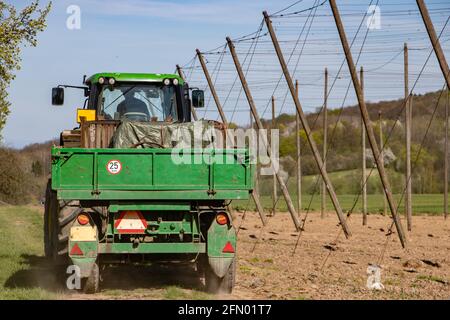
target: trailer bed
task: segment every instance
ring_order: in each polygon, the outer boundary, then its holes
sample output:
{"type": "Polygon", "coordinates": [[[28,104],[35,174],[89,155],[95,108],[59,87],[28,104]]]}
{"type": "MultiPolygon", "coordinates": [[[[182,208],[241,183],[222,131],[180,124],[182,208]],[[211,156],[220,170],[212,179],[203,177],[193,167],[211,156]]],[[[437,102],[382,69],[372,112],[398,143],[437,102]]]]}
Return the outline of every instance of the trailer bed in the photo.
{"type": "Polygon", "coordinates": [[[181,150],[156,148],[142,149],[119,149],[101,148],[93,149],[52,147],[52,189],[56,191],[58,199],[101,200],[225,200],[248,199],[249,193],[253,187],[253,166],[250,162],[249,149],[195,149],[183,150],[182,162],[180,156],[176,164],[173,160],[172,152],[181,150]]]}

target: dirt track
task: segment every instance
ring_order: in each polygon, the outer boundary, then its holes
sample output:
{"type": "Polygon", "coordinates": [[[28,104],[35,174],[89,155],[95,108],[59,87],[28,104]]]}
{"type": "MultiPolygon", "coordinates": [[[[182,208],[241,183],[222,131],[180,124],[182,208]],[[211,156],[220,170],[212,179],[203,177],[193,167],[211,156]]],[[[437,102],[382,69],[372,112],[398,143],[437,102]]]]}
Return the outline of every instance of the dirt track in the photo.
{"type": "Polygon", "coordinates": [[[201,293],[202,285],[192,270],[174,268],[142,269],[134,270],[118,268],[105,271],[102,292],[96,295],[64,294],[61,299],[158,299],[162,298],[221,299],[450,299],[450,222],[436,216],[426,216],[414,217],[413,232],[408,234],[409,250],[402,250],[396,232],[386,237],[391,221],[388,217],[370,215],[367,227],[361,226],[361,215],[354,215],[347,221],[354,235],[348,241],[339,230],[335,214],[330,212],[327,218],[322,219],[316,214],[310,214],[307,219],[304,232],[299,239],[295,255],[293,251],[298,236],[287,213],[278,214],[275,218],[270,218],[268,226],[262,230],[260,220],[255,213],[247,213],[243,222],[241,213],[237,213],[235,225],[240,226],[238,249],[239,261],[237,271],[237,283],[233,295],[208,296],[201,293]],[[366,290],[367,266],[381,262],[382,270],[381,281],[385,287],[383,291],[366,290]],[[163,289],[169,286],[176,286],[177,291],[170,295],[163,289]],[[387,245],[386,250],[382,258],[383,248],[387,245]]]}

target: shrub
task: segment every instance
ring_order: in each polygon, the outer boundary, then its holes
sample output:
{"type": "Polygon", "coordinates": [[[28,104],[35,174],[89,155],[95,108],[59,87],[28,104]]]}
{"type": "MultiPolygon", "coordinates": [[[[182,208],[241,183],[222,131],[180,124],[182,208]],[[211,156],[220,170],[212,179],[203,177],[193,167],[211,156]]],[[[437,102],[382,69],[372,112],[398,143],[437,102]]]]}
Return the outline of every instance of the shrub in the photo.
{"type": "Polygon", "coordinates": [[[23,168],[20,160],[16,152],[5,148],[0,148],[0,163],[2,164],[0,167],[0,200],[10,204],[22,204],[26,203],[30,200],[27,189],[29,184],[31,183],[30,174],[23,168]]]}

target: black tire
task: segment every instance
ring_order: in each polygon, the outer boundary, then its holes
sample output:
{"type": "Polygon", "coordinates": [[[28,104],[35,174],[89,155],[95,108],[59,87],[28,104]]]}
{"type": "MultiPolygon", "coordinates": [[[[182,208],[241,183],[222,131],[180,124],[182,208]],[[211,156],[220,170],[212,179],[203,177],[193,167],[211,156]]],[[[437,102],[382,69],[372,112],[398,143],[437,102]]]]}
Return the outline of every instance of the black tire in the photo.
{"type": "Polygon", "coordinates": [[[208,265],[208,258],[206,254],[200,254],[197,259],[196,262],[196,266],[197,272],[200,278],[202,278],[205,276],[205,272],[208,265]]]}
{"type": "Polygon", "coordinates": [[[68,251],[68,245],[69,235],[70,229],[74,221],[79,213],[81,213],[82,209],[79,204],[79,201],[71,200],[73,201],[57,201],[55,198],[55,210],[53,210],[53,214],[52,218],[55,223],[53,223],[52,242],[53,260],[56,265],[63,265],[68,264],[69,260],[68,251]]]}
{"type": "Polygon", "coordinates": [[[97,263],[94,263],[90,274],[89,277],[82,279],[82,289],[84,293],[89,294],[93,294],[97,292],[98,292],[100,279],[99,267],[97,263]]]}
{"type": "Polygon", "coordinates": [[[46,259],[51,259],[53,255],[53,248],[51,239],[52,239],[51,231],[52,229],[51,224],[51,220],[52,204],[54,207],[54,200],[56,196],[51,188],[51,180],[49,180],[47,184],[45,198],[44,224],[43,228],[44,230],[44,251],[46,259]]]}
{"type": "Polygon", "coordinates": [[[68,253],[68,239],[71,225],[78,215],[82,210],[78,201],[73,200],[69,201],[58,201],[56,193],[51,188],[51,180],[49,180],[47,184],[45,208],[44,221],[44,248],[45,256],[51,260],[52,260],[55,265],[64,265],[69,262],[68,253]]]}
{"type": "Polygon", "coordinates": [[[215,294],[220,293],[224,293],[231,294],[233,290],[235,284],[236,264],[236,260],[235,257],[230,265],[228,270],[224,277],[221,278],[216,275],[208,263],[205,267],[204,273],[205,279],[205,284],[207,292],[215,294]]]}

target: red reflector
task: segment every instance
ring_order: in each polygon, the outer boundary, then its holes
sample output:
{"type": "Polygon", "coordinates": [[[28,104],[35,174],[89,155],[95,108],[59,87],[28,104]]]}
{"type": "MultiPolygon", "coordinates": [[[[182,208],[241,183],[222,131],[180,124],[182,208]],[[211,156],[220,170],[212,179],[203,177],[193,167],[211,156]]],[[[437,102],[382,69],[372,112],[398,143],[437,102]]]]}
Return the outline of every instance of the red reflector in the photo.
{"type": "Polygon", "coordinates": [[[75,244],[72,248],[70,252],[70,255],[83,255],[83,253],[79,247],[77,243],[75,243],[75,244]]]}
{"type": "Polygon", "coordinates": [[[227,242],[222,251],[224,253],[234,253],[235,251],[231,243],[232,242],[227,242]]]}

